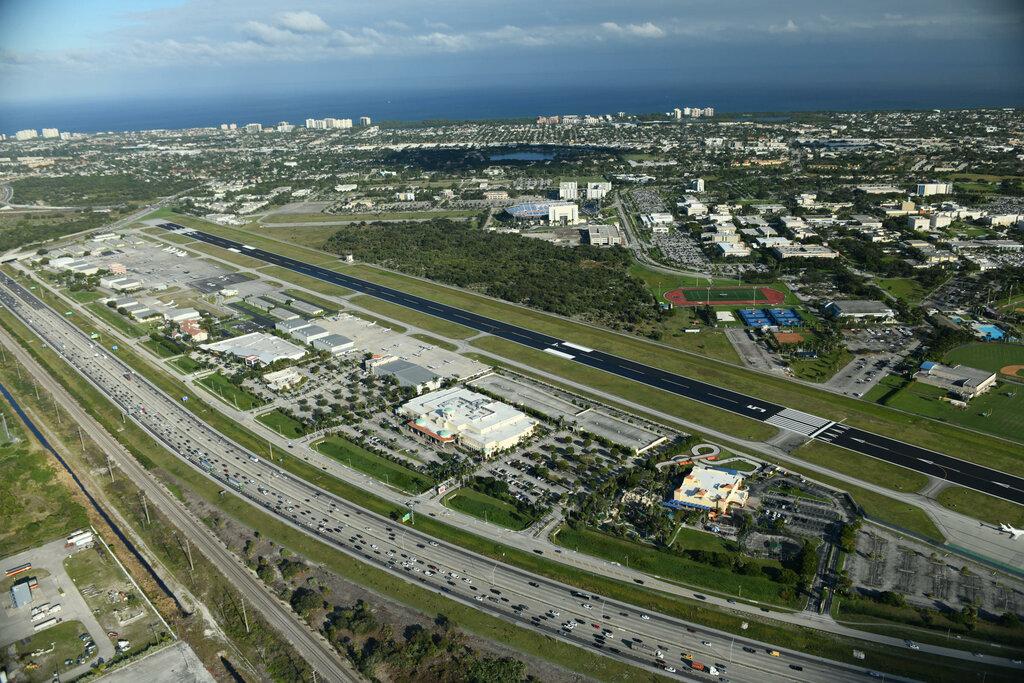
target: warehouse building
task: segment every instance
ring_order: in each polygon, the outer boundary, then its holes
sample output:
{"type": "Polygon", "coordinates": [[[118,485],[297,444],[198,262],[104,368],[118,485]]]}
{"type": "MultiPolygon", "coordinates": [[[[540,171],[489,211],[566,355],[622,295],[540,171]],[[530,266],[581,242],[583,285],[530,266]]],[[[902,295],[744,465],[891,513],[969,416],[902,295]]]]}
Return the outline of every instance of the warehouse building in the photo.
{"type": "Polygon", "coordinates": [[[537,423],[523,413],[508,405],[484,395],[459,387],[453,387],[423,395],[403,405],[400,412],[409,418],[408,426],[414,432],[438,444],[456,443],[487,455],[513,447],[533,433],[537,423]]]}
{"type": "Polygon", "coordinates": [[[233,338],[209,344],[200,345],[201,349],[216,353],[224,353],[243,358],[247,364],[262,367],[282,359],[298,360],[306,355],[305,349],[273,335],[261,332],[254,332],[233,338]]]}
{"type": "Polygon", "coordinates": [[[375,375],[394,378],[400,387],[412,387],[417,393],[438,388],[441,382],[441,377],[428,369],[403,359],[393,356],[375,354],[364,362],[364,367],[375,375]]]}
{"type": "Polygon", "coordinates": [[[969,400],[987,391],[995,385],[997,376],[995,372],[959,365],[951,367],[936,362],[929,361],[922,363],[919,371],[914,375],[915,379],[926,384],[942,388],[954,396],[964,401],[969,400]]]}
{"type": "Polygon", "coordinates": [[[354,341],[340,334],[329,334],[326,336],[318,338],[312,341],[312,346],[319,351],[326,351],[333,354],[339,354],[351,350],[354,346],[354,341]]]}

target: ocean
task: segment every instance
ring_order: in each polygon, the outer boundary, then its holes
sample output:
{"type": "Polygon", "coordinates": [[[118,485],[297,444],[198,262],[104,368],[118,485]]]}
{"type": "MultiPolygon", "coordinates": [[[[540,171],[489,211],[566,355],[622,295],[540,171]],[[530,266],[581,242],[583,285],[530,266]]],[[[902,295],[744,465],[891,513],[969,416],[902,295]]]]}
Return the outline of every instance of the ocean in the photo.
{"type": "Polygon", "coordinates": [[[214,126],[226,122],[275,124],[283,120],[302,125],[306,118],[371,116],[374,121],[395,121],[507,119],[570,113],[647,113],[668,111],[677,106],[713,107],[719,112],[763,112],[840,111],[1024,106],[1024,90],[1014,84],[1003,88],[971,87],[882,87],[839,85],[778,87],[761,84],[738,85],[714,84],[694,86],[634,87],[496,87],[437,90],[351,90],[330,92],[202,96],[189,95],[96,101],[61,101],[0,105],[0,131],[10,134],[19,129],[50,127],[76,132],[116,131],[214,126]]]}

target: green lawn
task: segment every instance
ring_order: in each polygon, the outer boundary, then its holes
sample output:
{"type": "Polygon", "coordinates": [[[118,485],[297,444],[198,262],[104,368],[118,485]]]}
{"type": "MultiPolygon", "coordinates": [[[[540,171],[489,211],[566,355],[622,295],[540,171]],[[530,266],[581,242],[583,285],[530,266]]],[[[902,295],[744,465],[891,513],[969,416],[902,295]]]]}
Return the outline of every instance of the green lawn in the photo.
{"type": "Polygon", "coordinates": [[[447,211],[417,211],[345,214],[331,214],[313,213],[309,214],[293,213],[279,213],[268,216],[263,220],[266,224],[300,222],[350,222],[386,220],[409,220],[443,218],[467,218],[479,215],[480,211],[466,210],[451,210],[447,211]]]}
{"type": "Polygon", "coordinates": [[[480,492],[467,488],[462,488],[446,496],[442,501],[445,506],[512,530],[521,530],[526,528],[536,520],[520,513],[513,505],[480,492]]]}
{"type": "MultiPolygon", "coordinates": [[[[731,570],[693,561],[683,556],[613,536],[591,529],[562,526],[554,536],[554,541],[561,546],[611,561],[666,579],[711,592],[730,596],[741,595],[745,598],[789,608],[798,608],[802,600],[798,598],[786,601],[778,596],[783,585],[772,581],[763,575],[751,576],[740,575],[731,570]]],[[[677,537],[674,547],[681,549],[687,548],[716,552],[727,552],[725,547],[717,537],[684,529],[690,533],[677,537]]],[[[750,560],[755,564],[781,570],[778,562],[750,560]]]]}
{"type": "MultiPolygon", "coordinates": [[[[4,557],[61,537],[79,528],[87,527],[89,523],[84,509],[56,477],[56,464],[21,427],[21,423],[4,399],[0,398],[0,410],[12,435],[20,440],[0,447],[0,506],[0,557],[4,557]]],[[[0,441],[6,437],[0,427],[0,441]]]]}
{"type": "Polygon", "coordinates": [[[320,452],[351,467],[410,493],[420,493],[433,487],[435,483],[431,478],[414,470],[380,456],[334,434],[318,442],[313,446],[320,452]]]}
{"type": "Polygon", "coordinates": [[[994,525],[1005,523],[1018,528],[1024,528],[1024,506],[970,489],[958,486],[950,486],[940,491],[936,499],[940,504],[949,509],[994,525]]]}
{"type": "Polygon", "coordinates": [[[452,339],[464,339],[478,334],[477,330],[402,306],[381,300],[365,294],[359,294],[350,299],[351,303],[389,317],[421,328],[427,331],[452,339]]]}
{"type": "Polygon", "coordinates": [[[1020,344],[1000,343],[971,343],[954,349],[948,352],[943,360],[944,363],[951,365],[961,364],[994,372],[999,372],[1001,368],[1010,365],[1024,365],[1024,345],[1020,344]]]}
{"type": "Polygon", "coordinates": [[[77,666],[65,667],[63,662],[67,659],[74,659],[84,653],[84,646],[77,636],[88,631],[81,622],[74,620],[63,622],[34,634],[23,641],[19,641],[16,645],[18,655],[27,657],[30,653],[40,650],[49,650],[53,645],[53,651],[32,660],[39,664],[39,668],[29,672],[25,680],[33,682],[40,681],[49,681],[55,674],[77,666]]]}
{"type": "Polygon", "coordinates": [[[169,358],[184,353],[188,348],[161,337],[157,337],[148,339],[141,344],[160,358],[169,358]]]}
{"type": "Polygon", "coordinates": [[[215,395],[226,403],[244,411],[263,405],[263,401],[247,391],[233,384],[223,375],[218,372],[205,376],[197,382],[208,389],[215,395]]]}
{"type": "MultiPolygon", "coordinates": [[[[915,381],[889,398],[887,405],[924,416],[1024,443],[1024,387],[1013,383],[1001,383],[986,393],[971,400],[966,409],[957,408],[948,402],[939,399],[947,395],[943,389],[915,381]]],[[[1024,450],[1018,446],[1018,452],[1024,454],[1024,450]]]]}
{"type": "Polygon", "coordinates": [[[94,302],[85,305],[85,308],[95,315],[101,320],[109,324],[122,334],[126,336],[135,338],[143,336],[147,333],[144,328],[134,323],[127,317],[122,315],[115,310],[103,304],[94,302]]]}
{"type": "Polygon", "coordinates": [[[302,424],[298,421],[283,413],[279,410],[275,409],[261,414],[256,417],[257,421],[265,425],[284,437],[291,439],[299,438],[305,435],[306,431],[302,424]]]}
{"type": "Polygon", "coordinates": [[[422,333],[414,333],[409,335],[424,342],[452,352],[456,352],[458,347],[454,344],[422,333]]]}
{"type": "Polygon", "coordinates": [[[184,373],[188,374],[200,369],[202,365],[188,356],[185,355],[168,362],[169,364],[184,373]]]}
{"type": "Polygon", "coordinates": [[[526,363],[536,369],[552,373],[572,381],[581,382],[603,394],[612,394],[683,419],[692,420],[732,434],[738,438],[761,440],[769,438],[776,433],[776,429],[766,424],[737,415],[608,373],[595,369],[499,338],[489,336],[470,341],[471,345],[500,356],[526,363]]]}
{"type": "Polygon", "coordinates": [[[878,286],[891,295],[904,300],[912,304],[919,303],[926,291],[920,283],[910,278],[876,278],[874,281],[878,286]]]}
{"type": "MultiPolygon", "coordinates": [[[[304,302],[324,309],[325,313],[330,314],[336,313],[339,309],[338,304],[327,301],[327,300],[305,292],[291,289],[285,289],[284,293],[296,300],[304,302]]],[[[321,281],[313,279],[317,282],[323,283],[321,281]]]]}
{"type": "Polygon", "coordinates": [[[876,403],[882,403],[887,396],[901,388],[905,382],[904,378],[898,375],[887,374],[863,396],[863,400],[876,403]]]}
{"type": "Polygon", "coordinates": [[[929,482],[927,476],[921,473],[820,441],[810,441],[793,452],[794,456],[806,461],[856,478],[860,480],[902,492],[917,492],[929,482]]]}
{"type": "Polygon", "coordinates": [[[104,296],[100,291],[78,290],[76,291],[66,291],[65,295],[80,303],[88,303],[93,302],[104,296]]]}
{"type": "Polygon", "coordinates": [[[794,359],[789,362],[789,367],[796,377],[809,381],[821,383],[828,380],[853,359],[853,355],[844,347],[831,353],[811,359],[794,359]]]}
{"type": "Polygon", "coordinates": [[[742,472],[751,472],[758,468],[757,466],[745,460],[739,459],[729,461],[719,462],[717,464],[727,468],[742,472]]]}
{"type": "MultiPolygon", "coordinates": [[[[286,268],[274,265],[268,266],[264,265],[259,268],[259,272],[267,276],[274,277],[319,293],[331,296],[343,296],[353,293],[350,289],[292,271],[286,268]]],[[[337,304],[330,304],[329,310],[337,310],[337,304]]],[[[309,294],[302,293],[298,298],[309,297],[309,294]]]]}

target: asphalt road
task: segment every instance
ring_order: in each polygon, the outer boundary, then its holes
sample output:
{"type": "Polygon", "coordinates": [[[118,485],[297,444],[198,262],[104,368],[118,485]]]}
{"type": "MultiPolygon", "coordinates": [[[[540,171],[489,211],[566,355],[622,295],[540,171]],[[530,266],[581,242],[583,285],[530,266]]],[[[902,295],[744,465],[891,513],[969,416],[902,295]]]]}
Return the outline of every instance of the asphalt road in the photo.
{"type": "Polygon", "coordinates": [[[192,238],[391,302],[607,372],[812,438],[914,470],[1024,505],[1024,479],[897,440],[848,426],[653,367],[413,295],[204,232],[168,222],[160,226],[171,231],[185,231],[192,238]]]}
{"type": "MultiPolygon", "coordinates": [[[[673,675],[709,680],[706,674],[693,673],[684,662],[684,654],[708,664],[722,664],[733,680],[845,681],[865,679],[866,669],[783,650],[779,658],[768,655],[773,646],[655,613],[643,614],[636,607],[594,595],[581,595],[572,587],[492,560],[458,546],[437,541],[415,529],[367,511],[293,476],[223,437],[182,406],[182,397],[169,397],[87,336],[65,318],[5,276],[0,276],[0,300],[86,379],[171,452],[235,495],[265,510],[287,524],[361,560],[399,577],[517,624],[636,665],[659,671],[668,665],[678,670],[673,675]]],[[[196,530],[193,541],[200,544],[208,533],[196,530]]]]}

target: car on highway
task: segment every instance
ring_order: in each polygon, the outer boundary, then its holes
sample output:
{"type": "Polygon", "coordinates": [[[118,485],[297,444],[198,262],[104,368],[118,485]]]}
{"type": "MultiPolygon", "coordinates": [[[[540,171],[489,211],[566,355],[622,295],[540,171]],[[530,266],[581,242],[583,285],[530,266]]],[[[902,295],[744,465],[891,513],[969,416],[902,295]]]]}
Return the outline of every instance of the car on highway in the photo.
{"type": "Polygon", "coordinates": [[[650,620],[650,616],[646,614],[641,614],[641,619],[647,621],[645,620],[650,620]]]}
{"type": "Polygon", "coordinates": [[[907,639],[904,642],[907,647],[914,650],[919,650],[920,646],[915,642],[911,640],[907,639]]]}
{"type": "Polygon", "coordinates": [[[588,603],[581,603],[581,606],[583,609],[590,610],[592,609],[592,605],[588,603]]]}

